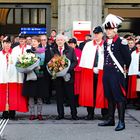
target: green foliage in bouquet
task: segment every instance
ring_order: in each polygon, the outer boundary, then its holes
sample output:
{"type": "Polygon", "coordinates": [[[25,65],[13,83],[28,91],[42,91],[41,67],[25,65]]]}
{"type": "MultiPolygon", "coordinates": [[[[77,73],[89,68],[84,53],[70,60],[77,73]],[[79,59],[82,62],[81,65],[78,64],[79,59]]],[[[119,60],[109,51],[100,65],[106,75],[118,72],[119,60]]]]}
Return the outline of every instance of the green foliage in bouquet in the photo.
{"type": "Polygon", "coordinates": [[[34,64],[38,59],[35,54],[31,53],[26,53],[19,55],[17,60],[16,67],[25,68],[26,68],[34,64]]]}

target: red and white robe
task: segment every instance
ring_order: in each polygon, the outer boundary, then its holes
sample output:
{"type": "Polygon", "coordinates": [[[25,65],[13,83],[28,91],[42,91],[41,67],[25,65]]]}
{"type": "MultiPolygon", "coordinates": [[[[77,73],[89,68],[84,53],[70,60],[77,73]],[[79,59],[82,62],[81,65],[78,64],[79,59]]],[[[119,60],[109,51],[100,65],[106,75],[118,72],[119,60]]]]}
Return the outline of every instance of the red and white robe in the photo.
{"type": "Polygon", "coordinates": [[[98,67],[99,72],[98,75],[97,91],[98,92],[94,93],[94,75],[93,68],[94,62],[97,46],[97,45],[94,39],[93,41],[87,42],[83,49],[81,58],[80,65],[78,65],[82,68],[81,77],[81,85],[79,97],[79,105],[84,106],[90,107],[103,108],[107,108],[107,101],[104,95],[102,79],[103,73],[104,54],[103,49],[103,41],[99,44],[98,51],[99,52],[98,67]],[[96,99],[94,99],[94,94],[96,94],[96,99]],[[93,102],[95,101],[96,103],[93,102]]]}
{"type": "Polygon", "coordinates": [[[80,91],[81,79],[81,68],[79,66],[80,61],[81,57],[81,53],[82,53],[80,49],[75,48],[75,52],[77,59],[78,63],[76,67],[74,69],[75,74],[74,75],[74,93],[75,95],[79,95],[80,91]]]}
{"type": "MultiPolygon", "coordinates": [[[[4,111],[7,110],[6,106],[8,103],[8,110],[13,110],[21,112],[26,112],[28,111],[28,107],[27,100],[26,98],[22,96],[22,86],[24,75],[20,73],[18,73],[15,66],[17,58],[17,57],[21,52],[22,51],[20,47],[18,46],[11,50],[9,51],[8,55],[3,51],[0,52],[0,111],[4,111]]],[[[24,50],[25,52],[26,50],[26,46],[24,50]]]]}
{"type": "Polygon", "coordinates": [[[131,61],[128,73],[129,77],[128,86],[128,92],[127,97],[128,99],[132,99],[137,98],[136,86],[137,84],[137,76],[140,71],[139,70],[139,62],[140,52],[137,51],[139,50],[136,50],[132,52],[131,57],[131,61]]]}

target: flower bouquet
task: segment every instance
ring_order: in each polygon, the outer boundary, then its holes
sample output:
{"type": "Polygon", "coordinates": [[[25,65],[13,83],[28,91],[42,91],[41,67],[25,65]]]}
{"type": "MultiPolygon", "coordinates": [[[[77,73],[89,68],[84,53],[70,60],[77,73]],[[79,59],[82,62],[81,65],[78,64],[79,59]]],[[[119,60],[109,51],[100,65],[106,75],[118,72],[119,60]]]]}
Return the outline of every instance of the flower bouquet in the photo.
{"type": "Polygon", "coordinates": [[[21,73],[26,73],[27,75],[27,79],[26,77],[27,82],[29,80],[37,80],[37,77],[33,70],[39,66],[40,61],[39,59],[35,54],[31,53],[26,53],[19,55],[17,59],[16,67],[17,71],[21,73]]]}
{"type": "Polygon", "coordinates": [[[35,68],[39,66],[40,61],[36,56],[35,54],[31,53],[26,53],[19,55],[17,59],[16,67],[18,72],[23,73],[28,73],[35,69],[35,68]]]}
{"type": "Polygon", "coordinates": [[[51,76],[52,74],[52,79],[56,79],[56,77],[64,77],[67,73],[68,70],[70,66],[70,60],[68,58],[67,59],[65,55],[61,56],[57,55],[53,55],[55,56],[49,61],[47,65],[47,69],[50,74],[51,76]]]}

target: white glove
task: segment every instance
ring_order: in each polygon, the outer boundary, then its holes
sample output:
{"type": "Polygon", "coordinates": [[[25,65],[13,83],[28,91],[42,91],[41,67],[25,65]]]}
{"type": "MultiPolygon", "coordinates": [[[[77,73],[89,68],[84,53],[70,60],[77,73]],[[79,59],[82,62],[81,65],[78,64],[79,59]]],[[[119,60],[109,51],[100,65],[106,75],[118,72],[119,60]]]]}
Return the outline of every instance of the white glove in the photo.
{"type": "Polygon", "coordinates": [[[94,67],[93,70],[95,74],[98,74],[99,71],[97,67],[94,67]]]}
{"type": "Polygon", "coordinates": [[[40,70],[40,68],[42,67],[38,66],[34,69],[36,70],[40,70]]]}
{"type": "Polygon", "coordinates": [[[69,81],[71,77],[70,73],[68,73],[63,77],[65,82],[68,82],[69,81]]]}

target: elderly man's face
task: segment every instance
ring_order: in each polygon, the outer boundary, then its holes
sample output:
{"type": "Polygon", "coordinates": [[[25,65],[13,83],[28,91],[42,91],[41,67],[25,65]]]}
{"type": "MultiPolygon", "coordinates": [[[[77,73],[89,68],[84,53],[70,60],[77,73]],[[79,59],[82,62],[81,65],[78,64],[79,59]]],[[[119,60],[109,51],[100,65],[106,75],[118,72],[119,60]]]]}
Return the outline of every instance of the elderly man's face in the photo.
{"type": "Polygon", "coordinates": [[[63,37],[58,37],[56,40],[56,44],[60,47],[64,46],[65,40],[63,37]]]}

